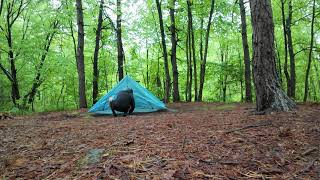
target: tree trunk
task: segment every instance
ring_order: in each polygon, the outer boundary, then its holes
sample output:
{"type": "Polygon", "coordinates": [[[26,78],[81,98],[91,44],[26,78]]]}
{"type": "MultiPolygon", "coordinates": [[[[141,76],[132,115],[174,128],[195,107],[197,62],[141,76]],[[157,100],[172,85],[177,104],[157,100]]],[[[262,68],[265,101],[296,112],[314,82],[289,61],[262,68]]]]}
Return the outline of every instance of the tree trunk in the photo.
{"type": "Polygon", "coordinates": [[[243,73],[242,60],[240,54],[240,52],[238,52],[239,61],[240,73],[241,71],[240,78],[240,88],[241,98],[241,102],[245,101],[244,100],[243,93],[243,73]]]}
{"type": "Polygon", "coordinates": [[[8,58],[10,63],[11,73],[12,80],[11,83],[12,89],[11,94],[12,100],[15,106],[16,104],[17,106],[17,102],[16,101],[20,99],[19,84],[18,85],[17,72],[17,68],[16,70],[14,55],[12,43],[13,43],[12,38],[12,34],[11,30],[12,30],[10,26],[8,28],[8,35],[7,39],[9,50],[8,54],[8,58]]]}
{"type": "Polygon", "coordinates": [[[200,83],[199,88],[198,101],[202,101],[203,94],[203,90],[205,79],[206,64],[208,51],[209,43],[209,38],[211,26],[211,23],[213,15],[214,10],[215,0],[211,0],[211,4],[209,18],[206,30],[205,43],[205,45],[203,57],[203,61],[201,62],[200,73],[200,83]]]}
{"type": "Polygon", "coordinates": [[[40,62],[37,68],[37,73],[35,78],[34,78],[32,86],[30,90],[24,97],[23,102],[23,106],[26,106],[27,102],[28,104],[32,104],[34,101],[34,99],[39,88],[43,81],[41,79],[41,71],[43,67],[44,63],[48,53],[53,39],[56,33],[56,29],[58,28],[59,22],[56,20],[55,20],[50,24],[51,30],[47,35],[45,40],[45,44],[43,50],[44,50],[42,55],[41,56],[40,62]]]}
{"type": "Polygon", "coordinates": [[[189,77],[190,79],[189,74],[189,57],[188,53],[189,55],[188,48],[189,50],[188,43],[188,32],[186,35],[185,47],[186,51],[184,52],[186,52],[186,56],[187,70],[186,79],[185,94],[185,101],[188,101],[188,97],[189,91],[187,90],[189,90],[188,86],[189,88],[189,77]]]}
{"type": "Polygon", "coordinates": [[[251,74],[250,59],[248,42],[247,37],[247,28],[246,17],[246,13],[244,4],[243,0],[239,0],[240,11],[241,15],[241,23],[242,37],[242,41],[244,56],[245,74],[245,82],[246,92],[245,101],[248,102],[252,102],[251,83],[251,74]]]}
{"type": "Polygon", "coordinates": [[[121,20],[122,22],[121,17],[122,13],[121,8],[121,0],[117,0],[117,27],[116,31],[117,37],[117,41],[118,59],[118,69],[119,81],[121,81],[122,80],[124,76],[124,72],[123,68],[124,64],[124,53],[122,39],[121,20]]]}
{"type": "Polygon", "coordinates": [[[289,0],[289,6],[288,4],[289,9],[288,16],[286,24],[287,28],[288,48],[288,49],[290,60],[290,82],[289,84],[290,94],[288,94],[289,96],[290,97],[294,99],[295,98],[296,84],[296,80],[295,63],[295,57],[293,47],[292,36],[291,32],[291,28],[292,12],[293,14],[292,7],[292,0],[289,0]]]}
{"type": "Polygon", "coordinates": [[[156,0],[157,10],[158,10],[159,20],[161,36],[161,41],[163,53],[164,61],[165,78],[165,94],[164,99],[165,103],[169,102],[170,94],[170,85],[171,81],[168,64],[167,50],[165,40],[165,35],[163,21],[162,14],[161,5],[159,1],[160,0],[156,0]]]}
{"type": "Polygon", "coordinates": [[[276,111],[288,111],[293,109],[295,105],[293,101],[287,96],[281,88],[277,74],[276,70],[275,61],[274,36],[274,27],[272,15],[271,2],[270,0],[250,0],[251,15],[253,31],[253,75],[256,92],[256,107],[257,111],[275,110],[276,111]]]}
{"type": "Polygon", "coordinates": [[[285,78],[286,76],[287,88],[287,93],[288,95],[292,94],[290,92],[290,81],[291,83],[290,77],[288,71],[288,49],[287,32],[287,26],[285,20],[286,19],[285,16],[285,11],[284,6],[285,0],[281,0],[281,10],[282,16],[283,32],[284,39],[285,55],[284,70],[285,78]]]}
{"type": "Polygon", "coordinates": [[[98,87],[99,73],[98,64],[99,55],[100,43],[101,35],[103,19],[103,10],[104,0],[100,0],[99,14],[98,17],[98,23],[96,31],[95,47],[93,61],[93,92],[92,90],[93,96],[93,103],[94,105],[97,101],[98,93],[98,87]]]}
{"type": "Polygon", "coordinates": [[[281,61],[279,50],[276,38],[275,41],[276,45],[275,43],[276,53],[276,57],[278,61],[278,64],[276,64],[278,68],[277,67],[278,71],[278,72],[280,84],[282,87],[282,82],[283,82],[282,78],[282,74],[281,61]]]}
{"type": "Polygon", "coordinates": [[[197,84],[198,86],[197,79],[197,68],[195,46],[195,40],[193,26],[193,19],[191,7],[192,6],[191,1],[192,0],[187,0],[188,10],[188,17],[189,27],[191,34],[191,41],[192,53],[193,65],[194,83],[194,95],[195,101],[198,101],[198,91],[197,84]]]}
{"type": "Polygon", "coordinates": [[[188,91],[188,95],[189,97],[188,102],[191,102],[192,100],[192,82],[193,78],[192,65],[192,55],[191,38],[191,30],[190,26],[189,28],[190,24],[188,20],[188,30],[187,41],[187,45],[188,51],[187,49],[188,57],[187,55],[188,61],[188,70],[189,74],[188,91]]]}
{"type": "Polygon", "coordinates": [[[309,80],[309,76],[312,60],[312,53],[314,45],[314,29],[315,13],[315,0],[313,0],[313,8],[312,13],[311,30],[311,34],[310,47],[308,59],[308,63],[306,72],[305,83],[304,97],[303,101],[306,102],[308,97],[308,90],[309,86],[308,82],[309,80]]]}
{"type": "Polygon", "coordinates": [[[1,16],[4,5],[4,0],[1,0],[0,3],[0,16],[1,16]]]}
{"type": "Polygon", "coordinates": [[[171,36],[171,41],[172,45],[171,52],[171,60],[173,79],[173,101],[176,102],[180,101],[179,88],[179,77],[178,79],[179,74],[177,66],[176,58],[176,54],[177,40],[176,36],[175,17],[175,1],[177,0],[171,0],[170,11],[170,16],[171,24],[170,28],[171,36]]]}
{"type": "Polygon", "coordinates": [[[149,75],[149,49],[147,49],[147,58],[146,56],[147,60],[147,65],[146,69],[147,67],[146,78],[146,85],[149,90],[149,80],[150,82],[149,78],[150,80],[149,75]]]}
{"type": "Polygon", "coordinates": [[[79,104],[80,108],[86,108],[87,106],[86,93],[85,74],[84,55],[84,28],[83,17],[82,0],[76,0],[77,17],[78,33],[77,57],[76,55],[77,62],[77,67],[79,79],[79,104]]]}
{"type": "Polygon", "coordinates": [[[222,69],[221,73],[222,71],[221,81],[222,97],[222,101],[225,102],[226,102],[226,98],[227,92],[226,94],[227,88],[227,80],[228,76],[227,73],[227,69],[228,63],[227,65],[228,51],[228,45],[226,48],[226,52],[223,51],[222,46],[221,49],[221,63],[222,69]]]}

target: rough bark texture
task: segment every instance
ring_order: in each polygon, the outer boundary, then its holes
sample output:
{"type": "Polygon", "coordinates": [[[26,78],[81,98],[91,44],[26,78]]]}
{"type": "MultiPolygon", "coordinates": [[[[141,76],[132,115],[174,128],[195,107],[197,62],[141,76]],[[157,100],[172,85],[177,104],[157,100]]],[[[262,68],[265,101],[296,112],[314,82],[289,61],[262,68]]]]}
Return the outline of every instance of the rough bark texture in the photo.
{"type": "Polygon", "coordinates": [[[77,57],[76,55],[77,62],[77,67],[79,79],[79,107],[82,108],[86,108],[87,106],[85,82],[85,78],[84,59],[84,28],[83,17],[82,0],[76,0],[77,17],[78,33],[77,57]]]}
{"type": "Polygon", "coordinates": [[[98,91],[99,71],[98,66],[99,53],[100,45],[101,33],[102,29],[103,17],[103,10],[104,0],[101,0],[100,3],[98,19],[98,23],[96,31],[95,47],[93,61],[93,88],[92,92],[93,98],[93,104],[97,103],[98,91]]]}
{"type": "Polygon", "coordinates": [[[304,97],[303,101],[306,102],[308,97],[308,90],[309,86],[308,82],[309,80],[309,76],[312,60],[312,53],[314,45],[314,29],[315,13],[315,0],[313,0],[313,8],[312,13],[311,30],[311,34],[310,47],[308,59],[308,63],[306,72],[305,83],[304,97]]]}
{"type": "Polygon", "coordinates": [[[170,28],[171,36],[171,41],[172,45],[171,52],[171,60],[173,79],[173,101],[176,102],[180,101],[179,88],[179,74],[177,66],[176,58],[176,54],[177,40],[176,35],[175,16],[175,4],[176,0],[171,0],[170,11],[170,16],[171,24],[170,28]]]}
{"type": "Polygon", "coordinates": [[[256,105],[257,111],[275,110],[276,111],[288,111],[293,109],[295,105],[293,101],[287,96],[281,88],[277,75],[276,70],[275,61],[274,38],[274,27],[272,15],[271,2],[270,0],[250,0],[251,15],[253,31],[253,74],[254,82],[256,90],[256,105]]]}
{"type": "Polygon", "coordinates": [[[241,27],[242,37],[242,41],[244,56],[244,62],[245,68],[244,66],[245,72],[245,82],[246,92],[245,101],[248,102],[252,102],[251,82],[251,73],[249,49],[247,37],[247,28],[246,17],[246,13],[244,4],[243,0],[239,0],[240,11],[241,15],[241,27]]]}
{"type": "Polygon", "coordinates": [[[117,0],[117,26],[116,31],[117,37],[117,41],[118,59],[118,70],[119,80],[120,82],[123,78],[124,74],[123,68],[124,64],[124,53],[122,39],[121,21],[121,17],[122,13],[121,10],[121,0],[117,0]]]}
{"type": "Polygon", "coordinates": [[[205,80],[206,64],[208,51],[209,43],[209,34],[210,36],[211,23],[213,15],[214,10],[215,0],[211,0],[211,4],[209,18],[206,30],[205,42],[205,46],[204,50],[203,59],[202,57],[203,61],[201,62],[200,73],[200,81],[199,88],[198,101],[202,101],[203,93],[203,89],[205,80]]]}
{"type": "Polygon", "coordinates": [[[166,75],[165,82],[165,93],[164,100],[166,103],[169,102],[170,94],[170,85],[171,81],[168,64],[167,50],[165,40],[165,35],[163,21],[162,14],[161,5],[159,1],[160,0],[156,0],[157,9],[158,11],[159,21],[161,36],[161,41],[163,53],[164,63],[165,77],[166,75]]]}

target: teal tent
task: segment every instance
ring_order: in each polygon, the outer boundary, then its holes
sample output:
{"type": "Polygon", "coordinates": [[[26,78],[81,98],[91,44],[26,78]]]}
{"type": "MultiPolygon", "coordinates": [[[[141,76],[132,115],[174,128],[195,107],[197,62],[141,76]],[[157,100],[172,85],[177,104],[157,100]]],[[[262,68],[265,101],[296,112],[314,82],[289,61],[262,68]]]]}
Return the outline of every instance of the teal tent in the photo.
{"type": "Polygon", "coordinates": [[[112,114],[112,112],[109,106],[108,100],[111,96],[115,96],[119,91],[129,89],[129,88],[133,90],[134,97],[135,101],[135,108],[133,113],[142,112],[153,112],[161,110],[165,110],[167,109],[164,103],[161,101],[156,97],[149,91],[134,80],[129,76],[127,75],[110,91],[105,95],[95,104],[93,106],[89,111],[89,113],[102,114],[112,114]]]}

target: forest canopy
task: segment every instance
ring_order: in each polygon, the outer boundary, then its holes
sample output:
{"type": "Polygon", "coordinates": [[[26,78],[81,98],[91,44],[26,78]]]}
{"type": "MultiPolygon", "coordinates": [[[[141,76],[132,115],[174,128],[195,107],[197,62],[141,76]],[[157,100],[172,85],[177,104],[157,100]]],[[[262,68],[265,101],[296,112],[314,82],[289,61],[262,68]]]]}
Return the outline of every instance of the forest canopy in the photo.
{"type": "MultiPolygon", "coordinates": [[[[38,111],[43,111],[73,109],[81,107],[89,107],[113,87],[126,73],[132,77],[160,98],[167,102],[176,101],[248,102],[256,100],[251,71],[253,51],[252,44],[252,28],[249,1],[239,0],[102,0],[71,0],[0,0],[0,111],[19,111],[16,109],[32,109],[38,111]],[[79,96],[84,96],[86,101],[79,101],[79,96]]],[[[311,0],[271,0],[272,6],[274,30],[274,47],[277,76],[281,86],[288,96],[296,101],[320,101],[320,45],[319,1],[311,0]]]]}

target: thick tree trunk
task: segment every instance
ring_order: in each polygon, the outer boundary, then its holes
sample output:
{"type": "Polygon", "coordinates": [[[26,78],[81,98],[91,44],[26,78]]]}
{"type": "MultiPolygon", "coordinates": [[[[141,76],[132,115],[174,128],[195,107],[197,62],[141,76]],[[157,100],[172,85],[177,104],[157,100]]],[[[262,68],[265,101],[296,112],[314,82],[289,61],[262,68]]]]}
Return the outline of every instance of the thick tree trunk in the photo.
{"type": "Polygon", "coordinates": [[[123,68],[124,64],[124,53],[122,39],[121,20],[122,22],[121,17],[122,13],[121,8],[121,0],[117,0],[117,26],[116,31],[117,37],[117,41],[118,59],[118,73],[119,81],[121,81],[122,80],[124,76],[124,72],[123,68]]]}
{"type": "Polygon", "coordinates": [[[288,49],[290,60],[290,75],[289,92],[288,96],[294,99],[295,98],[296,84],[296,80],[295,63],[295,57],[293,47],[292,36],[291,32],[291,28],[292,12],[293,14],[292,7],[292,0],[289,0],[289,6],[288,4],[289,9],[288,16],[286,23],[287,29],[288,47],[288,49]]]}
{"type": "Polygon", "coordinates": [[[276,111],[288,111],[293,109],[295,104],[284,92],[281,88],[280,85],[276,70],[275,61],[274,36],[274,27],[272,15],[271,2],[270,0],[250,0],[251,15],[253,31],[253,74],[254,82],[256,90],[256,105],[257,111],[275,110],[276,111]]]}
{"type": "Polygon", "coordinates": [[[93,103],[94,105],[97,101],[98,93],[99,90],[98,89],[99,73],[98,64],[99,55],[100,43],[102,27],[103,19],[103,10],[104,0],[100,0],[100,5],[99,9],[98,22],[96,32],[95,47],[93,61],[93,91],[92,89],[93,97],[93,103]]]}
{"type": "Polygon", "coordinates": [[[197,101],[198,101],[198,89],[197,84],[198,86],[197,79],[197,69],[195,45],[195,40],[193,26],[193,19],[191,7],[192,5],[190,0],[187,0],[188,10],[188,21],[189,27],[191,34],[191,41],[192,53],[193,65],[194,83],[194,100],[197,101]]]}
{"type": "Polygon", "coordinates": [[[247,37],[247,28],[246,17],[246,13],[244,4],[243,0],[239,0],[240,11],[241,15],[241,22],[242,40],[243,50],[244,54],[245,76],[245,82],[246,92],[245,101],[248,102],[252,102],[251,83],[251,74],[250,59],[248,42],[247,37]]]}
{"type": "Polygon", "coordinates": [[[211,4],[209,18],[206,30],[205,43],[205,45],[203,57],[203,61],[201,62],[200,73],[200,81],[199,88],[198,101],[202,101],[203,95],[203,89],[205,80],[206,64],[208,51],[209,43],[209,38],[211,26],[211,22],[212,20],[214,10],[215,0],[211,0],[211,4]]]}
{"type": "Polygon", "coordinates": [[[308,82],[309,80],[309,76],[312,60],[312,53],[314,45],[314,29],[315,13],[315,0],[313,0],[313,8],[312,13],[311,30],[311,34],[310,47],[308,59],[308,63],[306,72],[305,83],[304,96],[303,101],[306,102],[308,97],[308,93],[309,87],[307,86],[309,86],[308,82]]]}
{"type": "Polygon", "coordinates": [[[281,0],[281,10],[282,16],[283,32],[284,39],[285,55],[284,70],[285,78],[286,76],[287,88],[287,93],[288,95],[292,94],[290,92],[290,81],[291,83],[290,76],[288,70],[288,48],[287,31],[287,26],[285,20],[286,22],[284,5],[285,4],[285,0],[281,0]]]}
{"type": "Polygon", "coordinates": [[[159,1],[160,0],[156,0],[157,10],[158,10],[159,20],[161,36],[161,41],[163,53],[164,61],[165,78],[165,93],[164,100],[166,103],[169,102],[170,94],[170,86],[171,80],[170,76],[168,63],[167,50],[165,40],[165,35],[163,21],[162,14],[161,5],[159,1]]]}
{"type": "Polygon", "coordinates": [[[170,11],[170,16],[171,24],[170,28],[171,36],[171,41],[172,45],[171,52],[171,60],[173,79],[173,101],[176,102],[180,101],[179,88],[179,74],[177,66],[176,58],[176,54],[177,40],[176,36],[175,17],[175,4],[176,0],[171,0],[170,11]]]}
{"type": "Polygon", "coordinates": [[[77,67],[79,79],[79,107],[82,108],[86,108],[87,106],[86,93],[85,74],[84,55],[84,28],[83,17],[82,0],[76,0],[77,17],[78,33],[77,57],[76,55],[77,62],[77,67]]]}

